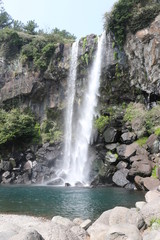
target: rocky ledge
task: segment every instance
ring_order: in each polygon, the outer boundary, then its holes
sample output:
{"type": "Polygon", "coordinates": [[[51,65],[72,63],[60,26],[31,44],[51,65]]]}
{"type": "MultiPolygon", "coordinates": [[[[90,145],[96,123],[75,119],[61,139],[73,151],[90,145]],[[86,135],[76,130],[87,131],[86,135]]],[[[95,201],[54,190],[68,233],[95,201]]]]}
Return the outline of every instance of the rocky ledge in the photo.
{"type": "Polygon", "coordinates": [[[77,218],[72,221],[66,218],[59,216],[55,216],[50,220],[38,218],[27,216],[9,215],[3,214],[0,215],[0,239],[7,240],[120,240],[124,239],[129,240],[152,240],[150,239],[158,240],[160,236],[160,188],[147,192],[145,196],[145,202],[138,202],[134,205],[137,207],[131,209],[124,207],[118,206],[110,210],[105,211],[101,215],[96,221],[92,223],[89,219],[85,220],[77,218]]]}

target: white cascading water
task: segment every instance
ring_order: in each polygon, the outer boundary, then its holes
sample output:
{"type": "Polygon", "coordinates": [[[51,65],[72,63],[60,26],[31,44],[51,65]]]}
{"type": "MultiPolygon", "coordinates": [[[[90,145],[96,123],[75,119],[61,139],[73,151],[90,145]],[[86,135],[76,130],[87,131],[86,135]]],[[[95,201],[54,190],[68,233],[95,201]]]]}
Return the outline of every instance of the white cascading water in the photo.
{"type": "MultiPolygon", "coordinates": [[[[101,67],[103,46],[105,42],[105,32],[98,40],[98,45],[95,57],[91,71],[89,76],[88,87],[84,96],[83,102],[80,111],[80,116],[76,124],[75,142],[73,146],[71,142],[72,140],[72,129],[73,107],[73,103],[74,97],[73,95],[71,106],[68,105],[67,111],[70,115],[66,121],[67,127],[66,125],[67,133],[66,131],[65,151],[64,166],[64,170],[67,175],[65,181],[69,183],[73,186],[78,182],[80,182],[84,185],[88,184],[89,167],[88,158],[88,147],[89,147],[92,130],[93,120],[95,113],[95,108],[97,105],[97,101],[98,91],[100,83],[101,67]]],[[[73,82],[73,76],[71,77],[73,82]]],[[[75,86],[73,90],[75,91],[75,86]]],[[[75,85],[75,83],[71,83],[75,85]]]]}
{"type": "Polygon", "coordinates": [[[72,147],[72,131],[73,113],[73,109],[75,94],[75,84],[77,76],[77,69],[78,51],[78,41],[77,41],[73,43],[72,48],[70,64],[70,68],[67,85],[67,105],[65,117],[65,129],[64,156],[64,163],[63,170],[68,176],[68,172],[69,170],[71,157],[72,147]]]}

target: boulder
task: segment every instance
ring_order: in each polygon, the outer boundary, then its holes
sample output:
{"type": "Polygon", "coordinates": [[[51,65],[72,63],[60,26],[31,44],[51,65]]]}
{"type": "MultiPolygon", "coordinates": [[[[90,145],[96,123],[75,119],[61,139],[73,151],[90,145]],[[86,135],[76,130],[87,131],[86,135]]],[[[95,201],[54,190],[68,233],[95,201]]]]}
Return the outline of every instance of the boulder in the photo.
{"type": "Polygon", "coordinates": [[[32,160],[33,162],[34,158],[34,156],[31,152],[27,153],[26,158],[27,161],[31,160],[30,161],[32,160]]]}
{"type": "Polygon", "coordinates": [[[106,225],[102,223],[96,223],[90,227],[89,228],[87,231],[90,237],[90,240],[106,240],[106,236],[109,229],[109,226],[106,225]]]}
{"type": "Polygon", "coordinates": [[[153,135],[150,135],[146,143],[146,145],[147,145],[150,152],[153,153],[159,153],[160,147],[160,143],[157,136],[155,134],[151,134],[153,135]]]}
{"type": "Polygon", "coordinates": [[[141,210],[142,208],[146,203],[147,202],[141,201],[137,202],[136,201],[135,205],[138,210],[141,210]]]}
{"type": "Polygon", "coordinates": [[[51,221],[54,223],[62,225],[70,228],[71,227],[75,225],[72,221],[67,218],[66,218],[59,216],[54,216],[51,221]]]}
{"type": "Polygon", "coordinates": [[[143,218],[145,222],[149,227],[151,220],[156,219],[160,219],[160,202],[159,200],[158,202],[156,198],[155,200],[145,204],[141,209],[141,213],[143,218]]]}
{"type": "Polygon", "coordinates": [[[118,143],[111,143],[113,144],[109,144],[105,145],[106,149],[110,151],[115,151],[118,145],[118,143]]]}
{"type": "Polygon", "coordinates": [[[129,145],[127,145],[123,144],[117,147],[117,152],[120,158],[123,159],[128,159],[132,156],[135,155],[138,145],[137,143],[133,143],[129,145]]]}
{"type": "Polygon", "coordinates": [[[88,229],[91,224],[92,223],[90,219],[88,219],[84,221],[80,224],[80,227],[86,230],[88,229]]]}
{"type": "Polygon", "coordinates": [[[30,171],[32,168],[32,162],[29,160],[24,164],[23,169],[25,171],[30,171]]]}
{"type": "Polygon", "coordinates": [[[44,238],[35,230],[31,230],[33,231],[27,231],[29,232],[22,231],[18,234],[10,238],[9,240],[44,240],[44,238]]]}
{"type": "Polygon", "coordinates": [[[105,239],[108,240],[142,240],[142,239],[141,235],[139,231],[135,225],[124,223],[126,224],[119,223],[121,224],[113,225],[111,226],[108,231],[105,239]]]}
{"type": "Polygon", "coordinates": [[[157,189],[149,191],[145,194],[145,199],[147,203],[151,202],[157,199],[157,201],[160,201],[160,192],[158,191],[157,190],[157,189]]]}
{"type": "Polygon", "coordinates": [[[121,161],[116,165],[117,170],[123,169],[127,168],[128,164],[127,162],[121,161]]]}
{"type": "Polygon", "coordinates": [[[108,128],[107,128],[103,134],[104,139],[106,143],[111,143],[115,142],[117,133],[117,130],[115,128],[111,127],[110,127],[108,128]]]}
{"type": "Polygon", "coordinates": [[[118,155],[116,154],[110,153],[112,152],[107,152],[105,158],[106,161],[110,163],[115,163],[117,161],[118,155]]]}
{"type": "Polygon", "coordinates": [[[135,161],[147,161],[148,159],[148,155],[143,155],[145,154],[141,155],[137,155],[133,156],[128,160],[132,163],[135,161]]]}
{"type": "Polygon", "coordinates": [[[148,177],[144,178],[139,176],[136,176],[134,179],[136,187],[138,188],[136,189],[145,190],[153,190],[160,185],[160,181],[157,179],[152,178],[154,177],[148,177]]]}
{"type": "Polygon", "coordinates": [[[57,179],[54,179],[48,182],[47,185],[56,185],[54,186],[58,185],[57,186],[59,185],[63,185],[64,183],[63,179],[59,178],[55,178],[57,179]]]}
{"type": "Polygon", "coordinates": [[[148,231],[143,234],[143,240],[159,240],[160,238],[160,230],[150,230],[152,231],[148,231]]]}
{"type": "Polygon", "coordinates": [[[129,183],[128,179],[127,181],[127,177],[129,170],[127,169],[121,169],[117,171],[116,171],[112,178],[112,181],[118,186],[119,186],[123,187],[129,183]]]}
{"type": "Polygon", "coordinates": [[[143,161],[135,161],[133,162],[130,170],[129,169],[129,174],[127,174],[131,177],[133,177],[137,175],[144,177],[150,176],[152,171],[152,167],[151,162],[146,160],[141,160],[143,161]]]}
{"type": "Polygon", "coordinates": [[[79,225],[84,222],[83,219],[79,218],[75,218],[73,221],[74,224],[79,225]]]}
{"type": "Polygon", "coordinates": [[[134,142],[136,138],[136,134],[131,132],[126,132],[121,135],[121,139],[122,143],[129,144],[129,143],[133,143],[134,142]]]}

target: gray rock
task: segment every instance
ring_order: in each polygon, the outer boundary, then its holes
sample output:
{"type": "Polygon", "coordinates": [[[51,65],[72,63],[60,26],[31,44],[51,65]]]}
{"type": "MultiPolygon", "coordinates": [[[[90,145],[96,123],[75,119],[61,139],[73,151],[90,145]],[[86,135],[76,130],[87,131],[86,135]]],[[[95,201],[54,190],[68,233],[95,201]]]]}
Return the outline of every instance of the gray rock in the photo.
{"type": "Polygon", "coordinates": [[[127,177],[129,170],[127,169],[121,169],[116,172],[115,173],[112,178],[112,181],[118,186],[119,186],[123,187],[129,183],[129,182],[126,177],[127,177]]]}
{"type": "Polygon", "coordinates": [[[128,159],[135,154],[137,149],[138,145],[137,143],[131,143],[133,144],[127,145],[123,144],[117,147],[117,152],[120,158],[124,159],[128,159]]]}
{"type": "Polygon", "coordinates": [[[121,141],[126,144],[128,144],[134,142],[136,138],[136,134],[131,132],[125,132],[127,133],[123,133],[121,136],[121,141]]]}
{"type": "Polygon", "coordinates": [[[124,169],[128,166],[128,163],[123,161],[120,161],[116,166],[117,170],[124,169]]]}
{"type": "Polygon", "coordinates": [[[9,240],[44,240],[44,238],[35,230],[31,230],[33,231],[24,232],[26,231],[20,231],[22,232],[10,238],[9,240]]]}
{"type": "Polygon", "coordinates": [[[9,171],[7,171],[2,174],[2,178],[7,178],[5,179],[10,178],[11,175],[9,171]]]}
{"type": "Polygon", "coordinates": [[[90,219],[88,219],[84,221],[80,224],[80,227],[86,230],[88,229],[91,224],[92,223],[90,219]]]}
{"type": "Polygon", "coordinates": [[[156,219],[160,219],[160,201],[157,201],[157,199],[153,201],[145,204],[142,208],[141,211],[142,216],[144,220],[149,227],[151,220],[156,219]]]}
{"type": "Polygon", "coordinates": [[[147,202],[141,201],[137,202],[136,201],[135,205],[138,210],[141,210],[142,208],[146,203],[147,202]]]}
{"type": "Polygon", "coordinates": [[[140,233],[135,225],[127,224],[127,223],[125,224],[119,224],[111,226],[108,231],[105,239],[108,240],[142,240],[141,234],[140,233]]]}
{"type": "Polygon", "coordinates": [[[143,160],[141,161],[135,161],[133,162],[130,170],[129,171],[129,176],[133,177],[137,175],[144,177],[150,176],[152,171],[152,166],[150,161],[143,160]]]}
{"type": "Polygon", "coordinates": [[[151,134],[147,140],[146,144],[148,147],[150,152],[153,153],[159,153],[159,148],[160,142],[159,144],[158,137],[154,134],[152,134],[152,136],[151,134]]]}
{"type": "Polygon", "coordinates": [[[118,145],[118,143],[111,143],[113,144],[108,144],[105,146],[107,150],[113,151],[116,150],[116,149],[118,145]]]}
{"type": "Polygon", "coordinates": [[[75,225],[72,221],[67,218],[66,218],[59,216],[55,216],[52,218],[52,222],[58,224],[65,226],[69,228],[70,228],[75,225]]]}
{"type": "Polygon", "coordinates": [[[160,201],[160,192],[156,190],[150,190],[152,191],[148,191],[145,195],[145,199],[147,203],[151,202],[155,200],[160,201]]]}
{"type": "Polygon", "coordinates": [[[160,230],[150,230],[152,231],[148,231],[143,234],[143,240],[159,240],[160,238],[160,230]]]}
{"type": "Polygon", "coordinates": [[[105,240],[106,238],[107,233],[109,229],[109,226],[106,225],[102,223],[96,223],[90,227],[89,228],[87,231],[90,237],[90,240],[105,240]]]}
{"type": "Polygon", "coordinates": [[[117,161],[118,155],[116,154],[110,153],[112,152],[107,152],[105,158],[106,161],[110,163],[115,163],[117,161]]]}
{"type": "Polygon", "coordinates": [[[111,143],[115,142],[116,137],[117,133],[117,130],[115,128],[111,127],[109,128],[107,128],[103,134],[103,136],[105,140],[106,143],[111,143]]]}
{"type": "Polygon", "coordinates": [[[60,178],[56,178],[58,179],[55,179],[51,181],[48,182],[47,185],[63,185],[64,183],[64,181],[60,178]]]}
{"type": "Polygon", "coordinates": [[[145,178],[138,176],[137,175],[134,179],[136,187],[138,188],[136,189],[147,190],[152,190],[159,186],[160,182],[158,179],[155,179],[151,177],[145,177],[145,178]]]}

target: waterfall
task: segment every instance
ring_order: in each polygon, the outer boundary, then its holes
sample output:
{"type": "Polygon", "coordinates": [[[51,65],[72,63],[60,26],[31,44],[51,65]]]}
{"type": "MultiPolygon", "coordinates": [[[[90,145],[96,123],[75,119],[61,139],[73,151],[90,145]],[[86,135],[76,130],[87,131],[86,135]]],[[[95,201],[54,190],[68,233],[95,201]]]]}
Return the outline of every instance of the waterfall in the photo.
{"type": "Polygon", "coordinates": [[[64,170],[67,175],[65,181],[69,183],[74,186],[78,182],[84,184],[88,184],[89,166],[88,159],[88,149],[90,142],[91,135],[94,115],[95,115],[95,108],[97,105],[97,99],[100,82],[101,68],[103,45],[105,42],[105,33],[103,33],[101,37],[99,37],[98,41],[98,45],[97,49],[93,63],[88,79],[89,79],[87,88],[80,109],[80,116],[76,124],[76,131],[74,134],[75,138],[74,140],[74,144],[72,144],[72,129],[73,109],[73,105],[75,93],[76,66],[77,64],[75,59],[77,59],[76,54],[74,60],[74,54],[72,55],[72,59],[71,63],[71,67],[68,85],[69,93],[69,98],[66,119],[66,134],[65,145],[64,166],[64,170]]]}
{"type": "Polygon", "coordinates": [[[75,94],[75,83],[77,75],[77,68],[78,50],[78,41],[77,41],[73,43],[72,48],[70,64],[70,69],[67,84],[67,104],[65,118],[65,138],[64,147],[65,145],[64,152],[64,164],[63,169],[65,172],[65,174],[68,174],[69,167],[70,163],[72,147],[72,129],[73,113],[73,109],[75,94]]]}

